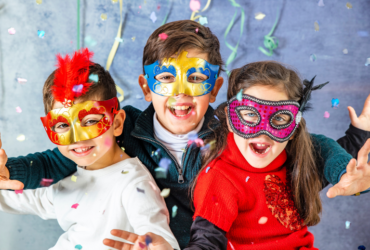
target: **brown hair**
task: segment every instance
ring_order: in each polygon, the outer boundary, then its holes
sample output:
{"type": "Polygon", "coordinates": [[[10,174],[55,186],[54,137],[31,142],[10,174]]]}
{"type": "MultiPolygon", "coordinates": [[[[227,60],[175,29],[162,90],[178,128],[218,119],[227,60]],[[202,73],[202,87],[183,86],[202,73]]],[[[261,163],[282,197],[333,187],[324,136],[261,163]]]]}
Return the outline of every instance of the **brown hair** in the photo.
{"type": "Polygon", "coordinates": [[[218,38],[212,33],[210,29],[194,21],[188,20],[181,20],[168,23],[161,26],[150,35],[144,48],[143,57],[143,66],[152,64],[158,60],[160,61],[166,58],[170,58],[173,54],[180,53],[187,49],[194,48],[199,49],[203,52],[208,54],[208,62],[215,65],[220,65],[219,75],[221,71],[223,63],[220,52],[220,44],[218,38]],[[162,33],[169,35],[165,40],[161,40],[158,36],[162,33]]]}
{"type": "MultiPolygon", "coordinates": [[[[317,169],[315,161],[315,155],[312,142],[309,134],[307,130],[305,121],[303,117],[292,139],[287,143],[286,150],[288,158],[286,163],[287,171],[287,180],[290,181],[295,205],[304,221],[307,226],[312,226],[318,224],[320,220],[319,214],[322,212],[322,206],[319,194],[322,188],[321,176],[317,169]]],[[[297,101],[301,99],[303,92],[303,85],[297,73],[293,70],[277,62],[271,61],[262,61],[248,64],[241,68],[232,70],[229,80],[227,98],[230,99],[238,93],[242,89],[246,89],[250,87],[258,85],[281,89],[287,93],[289,99],[297,101]]],[[[212,131],[214,132],[210,140],[216,140],[214,149],[205,153],[203,159],[202,170],[214,159],[222,153],[226,146],[228,132],[227,119],[225,112],[226,103],[222,103],[216,110],[216,115],[220,121],[214,119],[209,126],[214,128],[214,123],[221,123],[212,131]]],[[[192,196],[195,187],[197,176],[192,186],[192,196]]]]}
{"type": "MultiPolygon", "coordinates": [[[[91,85],[89,88],[88,92],[84,95],[78,98],[78,99],[82,101],[93,100],[107,100],[117,96],[117,92],[115,84],[109,72],[104,69],[101,65],[94,63],[89,67],[89,74],[94,74],[98,75],[98,82],[91,85]]],[[[54,79],[56,70],[50,74],[45,83],[43,89],[43,98],[45,114],[47,114],[51,110],[53,105],[55,101],[51,91],[54,84],[54,79]]],[[[120,108],[119,103],[118,104],[118,108],[120,108]]]]}

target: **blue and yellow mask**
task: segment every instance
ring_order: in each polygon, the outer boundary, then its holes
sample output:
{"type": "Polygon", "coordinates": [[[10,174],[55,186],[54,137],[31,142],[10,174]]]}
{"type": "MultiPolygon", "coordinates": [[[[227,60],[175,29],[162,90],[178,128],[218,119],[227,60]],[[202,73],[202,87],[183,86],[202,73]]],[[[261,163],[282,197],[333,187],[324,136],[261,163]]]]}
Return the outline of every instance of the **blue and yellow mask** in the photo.
{"type": "Polygon", "coordinates": [[[180,94],[184,94],[190,96],[201,96],[210,93],[214,87],[219,69],[219,65],[213,65],[201,58],[188,58],[187,56],[188,52],[182,51],[177,58],[171,58],[162,60],[162,65],[159,65],[159,60],[150,65],[144,65],[145,77],[147,79],[148,85],[151,91],[159,95],[166,96],[174,96],[180,94]],[[200,82],[190,82],[189,77],[196,72],[201,73],[208,78],[200,82]],[[165,72],[171,73],[174,77],[174,80],[164,82],[164,81],[155,77],[165,72]]]}

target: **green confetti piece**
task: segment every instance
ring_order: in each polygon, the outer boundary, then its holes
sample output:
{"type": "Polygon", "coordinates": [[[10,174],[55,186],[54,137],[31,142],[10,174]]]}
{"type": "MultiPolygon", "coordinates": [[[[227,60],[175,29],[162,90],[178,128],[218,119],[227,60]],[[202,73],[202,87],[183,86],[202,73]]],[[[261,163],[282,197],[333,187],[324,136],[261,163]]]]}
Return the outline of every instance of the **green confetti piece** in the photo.
{"type": "Polygon", "coordinates": [[[80,249],[78,250],[82,249],[82,246],[81,245],[77,245],[76,244],[75,249],[80,249]]]}
{"type": "Polygon", "coordinates": [[[279,20],[279,12],[277,12],[277,17],[275,22],[271,30],[268,34],[264,36],[264,45],[268,50],[268,51],[263,48],[260,45],[259,49],[261,52],[268,56],[272,56],[273,54],[273,50],[275,50],[278,46],[279,42],[277,38],[272,36],[273,33],[276,27],[279,20]]]}
{"type": "Polygon", "coordinates": [[[172,218],[176,217],[178,208],[175,204],[172,208],[172,218]]]}

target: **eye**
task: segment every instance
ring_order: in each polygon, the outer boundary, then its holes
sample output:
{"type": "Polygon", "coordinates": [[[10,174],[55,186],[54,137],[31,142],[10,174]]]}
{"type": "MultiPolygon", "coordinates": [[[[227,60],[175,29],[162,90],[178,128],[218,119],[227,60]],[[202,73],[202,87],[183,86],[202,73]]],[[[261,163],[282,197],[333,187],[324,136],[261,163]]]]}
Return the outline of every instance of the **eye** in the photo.
{"type": "Polygon", "coordinates": [[[170,83],[175,82],[176,78],[172,74],[168,72],[163,72],[165,73],[162,73],[156,76],[155,79],[163,83],[170,83]]]}
{"type": "Polygon", "coordinates": [[[284,114],[278,114],[274,116],[272,120],[272,123],[277,126],[285,125],[289,123],[290,123],[291,119],[290,115],[284,114]]]}
{"type": "Polygon", "coordinates": [[[56,124],[52,129],[54,132],[59,133],[64,133],[69,131],[69,124],[61,122],[60,122],[56,124]]]}
{"type": "Polygon", "coordinates": [[[209,77],[205,75],[197,72],[192,74],[188,77],[188,82],[195,83],[200,83],[206,81],[208,78],[209,77]]]}
{"type": "Polygon", "coordinates": [[[81,126],[84,127],[91,126],[96,124],[105,116],[101,114],[91,114],[86,116],[82,119],[81,124],[81,126]]]}
{"type": "Polygon", "coordinates": [[[255,124],[256,123],[258,122],[258,118],[259,118],[257,114],[253,111],[251,110],[241,110],[240,113],[241,116],[246,122],[255,124]]]}

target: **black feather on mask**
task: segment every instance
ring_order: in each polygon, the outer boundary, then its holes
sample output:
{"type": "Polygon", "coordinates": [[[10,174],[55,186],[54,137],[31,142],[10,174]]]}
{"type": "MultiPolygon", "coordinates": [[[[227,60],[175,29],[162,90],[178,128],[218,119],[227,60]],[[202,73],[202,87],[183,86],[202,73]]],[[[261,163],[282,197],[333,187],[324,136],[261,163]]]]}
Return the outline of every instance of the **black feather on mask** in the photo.
{"type": "Polygon", "coordinates": [[[314,81],[316,76],[314,77],[313,77],[311,81],[309,81],[305,79],[303,82],[303,83],[305,86],[303,90],[303,92],[301,100],[299,101],[300,105],[300,107],[299,111],[303,112],[302,113],[311,109],[311,107],[309,103],[307,102],[309,101],[311,96],[311,92],[315,90],[320,89],[330,82],[326,82],[317,86],[313,87],[314,81]]]}

